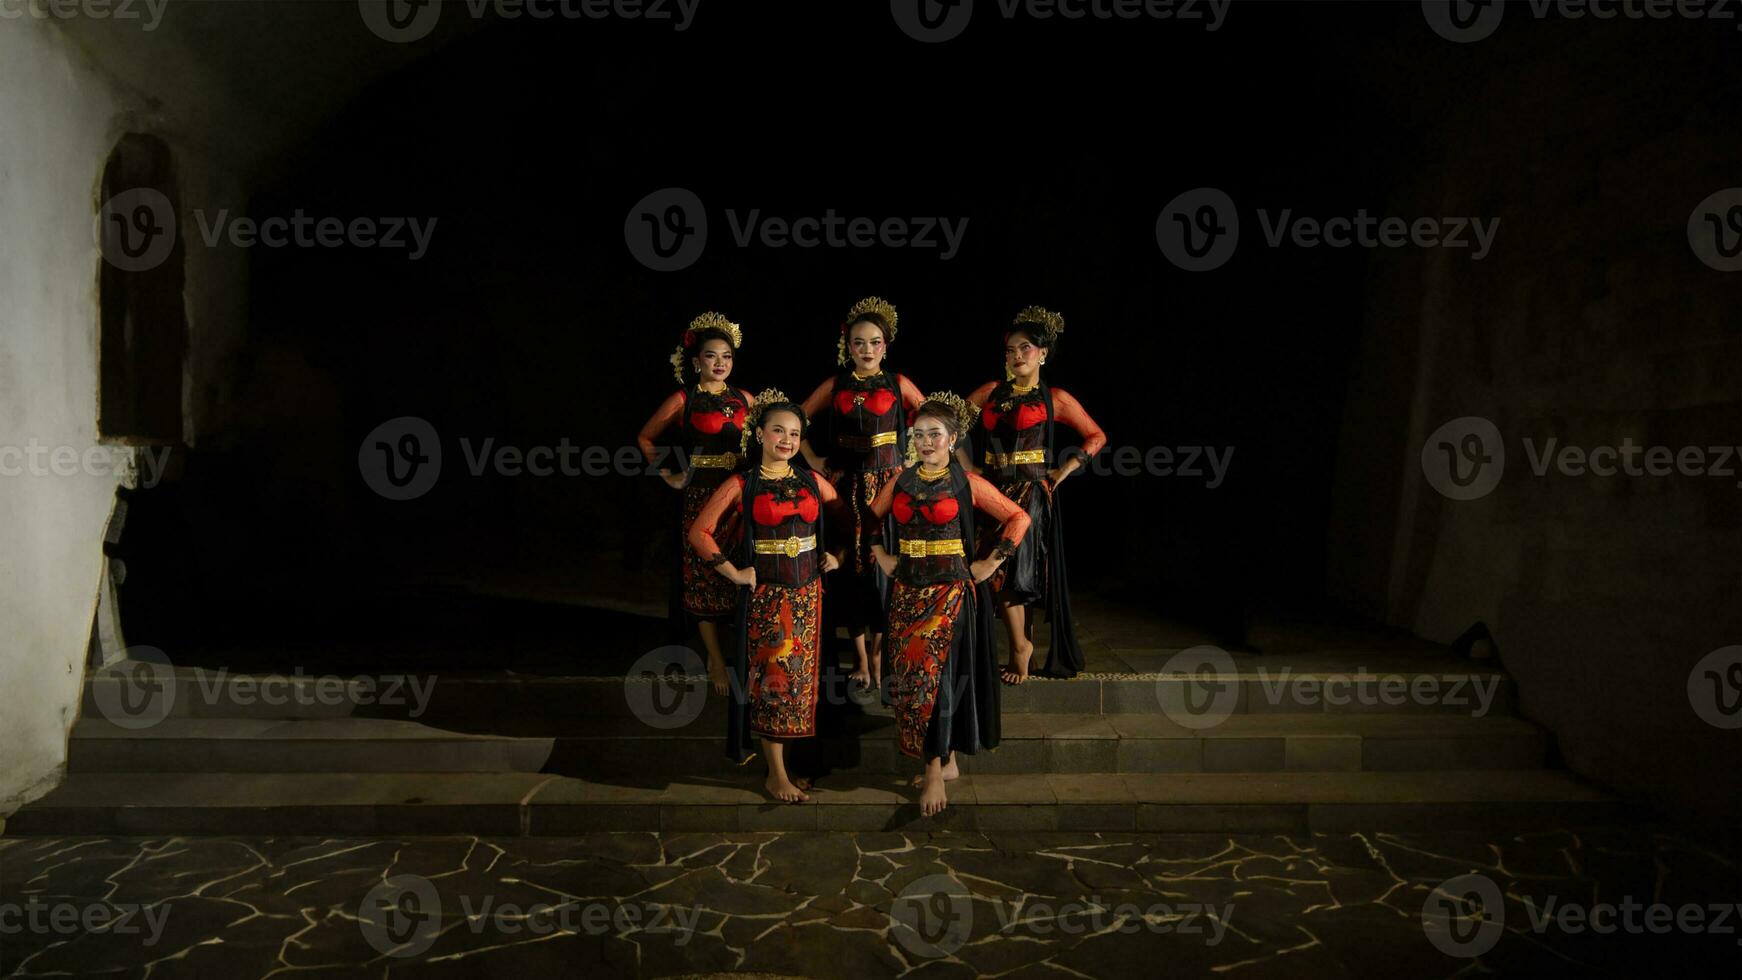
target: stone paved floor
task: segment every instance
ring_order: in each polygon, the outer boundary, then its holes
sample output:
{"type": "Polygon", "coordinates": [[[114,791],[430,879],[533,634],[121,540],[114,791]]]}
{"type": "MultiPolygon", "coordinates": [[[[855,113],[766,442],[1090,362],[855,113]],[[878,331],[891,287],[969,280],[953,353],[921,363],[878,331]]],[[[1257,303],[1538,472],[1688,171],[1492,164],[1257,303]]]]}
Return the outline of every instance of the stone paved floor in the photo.
{"type": "Polygon", "coordinates": [[[1742,976],[1738,913],[1742,882],[1736,861],[1676,835],[1629,828],[1588,832],[1550,831],[1496,840],[1470,834],[1336,834],[1311,837],[1095,834],[608,834],[556,839],[0,839],[0,976],[82,974],[164,977],[716,976],[738,974],[828,977],[999,975],[1017,977],[1424,977],[1472,974],[1742,976]],[[1703,929],[1600,933],[1531,921],[1553,896],[1557,916],[1612,903],[1637,925],[1700,911],[1703,929]],[[1468,888],[1504,894],[1500,927],[1451,918],[1464,905],[1442,908],[1436,885],[1472,873],[1468,888]],[[1435,939],[1460,952],[1490,946],[1476,958],[1442,952],[1435,939]],[[1632,903],[1672,907],[1667,914],[1629,908],[1632,903]]]}

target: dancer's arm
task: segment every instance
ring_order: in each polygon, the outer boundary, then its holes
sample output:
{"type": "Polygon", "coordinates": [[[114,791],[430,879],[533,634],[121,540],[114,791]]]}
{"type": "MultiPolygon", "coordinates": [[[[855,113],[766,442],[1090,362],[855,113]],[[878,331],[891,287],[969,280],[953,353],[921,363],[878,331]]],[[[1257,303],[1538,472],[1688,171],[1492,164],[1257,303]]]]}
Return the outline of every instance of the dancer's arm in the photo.
{"type": "Polygon", "coordinates": [[[1001,563],[1016,551],[1031,523],[1028,513],[981,476],[969,475],[969,482],[974,506],[982,512],[1000,522],[999,541],[988,557],[972,563],[970,569],[977,583],[989,578],[1001,563]]]}
{"type": "Polygon", "coordinates": [[[715,529],[728,510],[742,505],[743,477],[734,474],[726,480],[704,504],[693,523],[688,536],[689,545],[703,561],[724,577],[739,585],[755,586],[755,568],[739,569],[728,560],[718,545],[714,536],[715,529]]]}
{"type": "Polygon", "coordinates": [[[896,491],[896,480],[890,480],[880,491],[869,506],[872,518],[865,530],[866,538],[870,543],[873,556],[886,575],[893,575],[899,561],[884,549],[883,530],[884,522],[892,509],[894,495],[896,491]]]}
{"type": "MultiPolygon", "coordinates": [[[[817,484],[818,495],[828,523],[840,527],[850,527],[851,518],[841,494],[826,480],[818,479],[817,484]]],[[[834,550],[824,554],[823,572],[833,571],[844,563],[846,555],[846,545],[841,545],[834,550]]]]}
{"type": "Polygon", "coordinates": [[[1064,454],[1066,458],[1049,473],[1055,486],[1084,464],[1085,460],[1092,457],[1104,447],[1107,441],[1105,434],[1076,399],[1062,389],[1052,388],[1055,420],[1065,425],[1077,432],[1082,439],[1081,449],[1070,449],[1064,454]]]}
{"type": "Polygon", "coordinates": [[[924,402],[924,396],[916,385],[904,375],[896,374],[896,378],[902,405],[906,410],[906,423],[911,426],[914,420],[914,415],[917,410],[924,402]]]}
{"type": "MultiPolygon", "coordinates": [[[[972,457],[970,433],[963,433],[957,452],[958,460],[969,474],[979,474],[984,471],[972,457]]],[[[982,409],[996,386],[996,382],[988,382],[973,391],[966,400],[977,409],[982,409]]]]}
{"type": "MultiPolygon", "coordinates": [[[[638,433],[637,442],[644,457],[650,465],[656,461],[658,451],[654,441],[680,419],[685,400],[685,392],[681,389],[664,400],[638,433]]],[[[665,466],[661,466],[658,473],[670,485],[676,488],[683,487],[683,475],[665,466]]]]}
{"type": "MultiPolygon", "coordinates": [[[[834,391],[835,379],[831,376],[822,383],[806,398],[801,407],[805,413],[807,432],[822,411],[827,410],[834,391]]],[[[813,470],[825,477],[824,482],[832,482],[832,476],[828,471],[826,461],[815,452],[807,435],[800,443],[800,451],[813,470]]]]}

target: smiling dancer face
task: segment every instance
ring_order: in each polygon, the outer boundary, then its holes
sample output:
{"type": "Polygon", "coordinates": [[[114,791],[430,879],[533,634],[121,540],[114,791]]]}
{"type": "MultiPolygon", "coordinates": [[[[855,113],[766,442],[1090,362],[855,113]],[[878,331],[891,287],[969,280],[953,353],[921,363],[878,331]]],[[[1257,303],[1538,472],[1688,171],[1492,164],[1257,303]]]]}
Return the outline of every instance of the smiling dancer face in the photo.
{"type": "Polygon", "coordinates": [[[759,431],[759,437],[762,448],[762,465],[777,468],[785,466],[799,452],[799,445],[803,437],[804,425],[797,412],[787,409],[773,409],[766,412],[759,431]]]}
{"type": "Polygon", "coordinates": [[[873,314],[854,322],[848,329],[846,349],[850,365],[860,376],[871,375],[880,371],[888,345],[886,326],[873,314]]]}

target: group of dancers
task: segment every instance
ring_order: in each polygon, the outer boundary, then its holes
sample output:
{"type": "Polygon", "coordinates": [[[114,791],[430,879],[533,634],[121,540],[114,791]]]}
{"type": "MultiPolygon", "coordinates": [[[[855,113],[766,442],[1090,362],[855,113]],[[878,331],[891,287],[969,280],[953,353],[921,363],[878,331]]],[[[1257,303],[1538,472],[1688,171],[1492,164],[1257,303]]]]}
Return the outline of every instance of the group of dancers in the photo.
{"type": "Polygon", "coordinates": [[[947,804],[946,783],[959,773],[953,753],[995,748],[999,740],[998,685],[1022,683],[1029,675],[1035,620],[1043,613],[1050,624],[1047,676],[1069,677],[1084,667],[1072,628],[1057,487],[1105,444],[1105,436],[1076,399],[1042,379],[1042,368],[1058,350],[1064,319],[1052,311],[1028,306],[1004,332],[1005,380],[983,384],[966,398],[947,391],[925,394],[907,377],[883,368],[897,333],[898,313],[888,302],[872,296],[852,306],[839,330],[836,370],[800,404],[774,388],[755,395],[728,382],[744,338],[741,326],[712,311],[693,320],[670,360],[679,388],[656,409],[637,439],[650,462],[663,439],[680,448],[687,470],[660,470],[665,482],[683,493],[681,545],[673,580],[673,618],[696,624],[707,652],[710,683],[717,695],[745,692],[729,702],[728,756],[741,765],[753,759],[756,738],[767,761],[766,789],[778,801],[805,802],[811,785],[786,769],[786,742],[815,735],[821,672],[823,579],[851,636],[857,661],[851,681],[881,691],[884,652],[890,659],[889,693],[900,751],[925,766],[914,780],[923,814],[932,816],[947,804]],[[994,611],[1004,621],[1011,651],[999,677],[992,638],[994,611]],[[1082,445],[1054,450],[1058,425],[1075,430],[1082,445]]]}

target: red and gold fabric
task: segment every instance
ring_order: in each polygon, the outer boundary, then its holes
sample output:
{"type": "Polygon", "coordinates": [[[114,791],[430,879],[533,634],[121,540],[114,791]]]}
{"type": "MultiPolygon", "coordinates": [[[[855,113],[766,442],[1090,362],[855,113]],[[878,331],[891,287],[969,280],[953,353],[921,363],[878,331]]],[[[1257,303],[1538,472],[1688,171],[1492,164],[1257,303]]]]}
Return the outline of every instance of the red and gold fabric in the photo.
{"type": "MultiPolygon", "coordinates": [[[[703,507],[717,489],[692,485],[684,489],[683,533],[685,538],[681,560],[682,600],[685,612],[696,617],[715,619],[732,615],[735,611],[737,602],[736,586],[708,566],[690,543],[690,534],[703,507]]],[[[723,548],[736,548],[742,532],[737,514],[727,514],[708,532],[723,548]]]]}
{"type": "MultiPolygon", "coordinates": [[[[676,391],[661,403],[637,435],[637,444],[650,466],[660,461],[657,442],[676,429],[674,442],[682,454],[669,465],[670,469],[688,468],[688,481],[683,492],[672,617],[676,623],[679,611],[693,618],[716,621],[733,615],[736,605],[735,587],[705,566],[687,541],[697,515],[713,491],[724,482],[738,462],[741,428],[754,398],[747,390],[729,387],[713,393],[698,386],[676,391]]],[[[736,544],[739,532],[736,521],[729,521],[717,528],[720,541],[729,548],[736,544]]]]}
{"type": "Polygon", "coordinates": [[[1044,479],[1060,459],[1048,457],[1046,441],[1047,404],[1045,394],[1050,393],[1054,422],[1075,430],[1082,442],[1080,453],[1090,458],[1106,446],[1105,434],[1076,399],[1063,389],[1038,385],[1025,389],[1007,381],[985,383],[966,399],[981,409],[980,423],[984,448],[976,462],[997,483],[1011,478],[1044,479]]]}
{"type": "Polygon", "coordinates": [[[964,606],[974,601],[971,582],[962,579],[927,585],[909,585],[898,578],[893,585],[887,645],[891,652],[891,696],[896,708],[898,749],[906,756],[924,759],[926,736],[959,632],[964,626],[964,606]]]}
{"type": "Polygon", "coordinates": [[[751,734],[767,738],[811,737],[816,731],[822,585],[819,577],[804,585],[759,584],[750,597],[747,618],[750,657],[747,690],[751,734]]]}
{"type": "Polygon", "coordinates": [[[1001,523],[1000,533],[989,537],[1000,542],[1002,553],[1009,553],[1027,532],[1028,516],[984,479],[967,473],[953,463],[939,475],[928,480],[917,466],[907,468],[872,502],[873,515],[894,517],[895,538],[882,543],[887,552],[899,556],[892,586],[887,643],[892,655],[892,700],[898,728],[898,746],[904,754],[920,759],[941,758],[958,748],[971,753],[976,745],[996,745],[997,685],[990,660],[993,656],[981,591],[974,584],[967,562],[974,537],[973,518],[976,510],[1001,523]],[[934,726],[941,698],[947,717],[934,726]]]}

